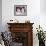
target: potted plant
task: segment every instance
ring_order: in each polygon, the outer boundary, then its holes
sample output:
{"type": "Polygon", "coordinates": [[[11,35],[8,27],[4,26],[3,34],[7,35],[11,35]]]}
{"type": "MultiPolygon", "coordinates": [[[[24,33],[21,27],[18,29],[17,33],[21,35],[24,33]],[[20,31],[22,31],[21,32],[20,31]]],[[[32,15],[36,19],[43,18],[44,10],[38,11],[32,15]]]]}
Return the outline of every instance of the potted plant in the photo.
{"type": "Polygon", "coordinates": [[[39,24],[39,28],[35,28],[37,29],[37,33],[36,36],[38,36],[39,44],[39,46],[45,46],[45,37],[42,27],[41,28],[39,24]]]}

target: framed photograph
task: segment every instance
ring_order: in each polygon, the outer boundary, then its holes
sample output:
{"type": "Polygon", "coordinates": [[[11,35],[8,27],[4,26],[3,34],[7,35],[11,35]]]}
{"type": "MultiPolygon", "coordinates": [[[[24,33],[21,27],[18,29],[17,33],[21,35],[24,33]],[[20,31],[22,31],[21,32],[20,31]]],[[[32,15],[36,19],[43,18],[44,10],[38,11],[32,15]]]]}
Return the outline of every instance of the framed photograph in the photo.
{"type": "Polygon", "coordinates": [[[14,5],[14,16],[26,16],[27,14],[27,5],[14,5]]]}

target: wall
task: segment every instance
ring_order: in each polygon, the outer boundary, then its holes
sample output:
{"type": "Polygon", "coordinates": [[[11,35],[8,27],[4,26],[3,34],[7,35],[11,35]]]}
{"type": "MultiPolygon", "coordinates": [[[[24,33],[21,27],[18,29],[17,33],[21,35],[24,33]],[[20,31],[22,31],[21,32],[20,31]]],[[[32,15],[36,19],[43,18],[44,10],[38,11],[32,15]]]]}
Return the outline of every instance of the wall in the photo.
{"type": "Polygon", "coordinates": [[[40,6],[41,12],[45,14],[46,12],[46,0],[40,0],[40,6]]]}
{"type": "Polygon", "coordinates": [[[46,0],[40,0],[40,23],[43,28],[44,31],[46,31],[46,20],[45,22],[46,18],[46,0]]]}
{"type": "Polygon", "coordinates": [[[0,0],[0,31],[2,31],[2,0],[0,0]]]}
{"type": "Polygon", "coordinates": [[[45,26],[46,28],[46,21],[45,23],[46,16],[42,11],[42,9],[44,5],[41,4],[43,4],[43,0],[39,1],[41,0],[2,0],[2,19],[3,31],[7,31],[8,29],[8,27],[7,22],[11,19],[16,19],[20,21],[18,22],[25,22],[25,20],[30,20],[31,23],[34,23],[33,28],[33,44],[34,46],[38,46],[38,40],[36,36],[36,26],[37,28],[40,23],[41,25],[42,26],[44,30],[46,30],[45,26]],[[27,16],[14,16],[14,5],[19,5],[17,4],[23,5],[27,5],[27,16]]]}

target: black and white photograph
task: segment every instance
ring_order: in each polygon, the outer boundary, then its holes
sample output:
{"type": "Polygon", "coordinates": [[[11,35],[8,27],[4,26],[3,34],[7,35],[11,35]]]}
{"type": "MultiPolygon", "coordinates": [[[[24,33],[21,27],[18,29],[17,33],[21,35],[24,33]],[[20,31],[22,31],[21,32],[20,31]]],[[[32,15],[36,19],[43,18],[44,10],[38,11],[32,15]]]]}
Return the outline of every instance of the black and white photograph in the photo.
{"type": "Polygon", "coordinates": [[[27,5],[14,5],[14,15],[17,16],[26,16],[27,14],[27,5]]]}

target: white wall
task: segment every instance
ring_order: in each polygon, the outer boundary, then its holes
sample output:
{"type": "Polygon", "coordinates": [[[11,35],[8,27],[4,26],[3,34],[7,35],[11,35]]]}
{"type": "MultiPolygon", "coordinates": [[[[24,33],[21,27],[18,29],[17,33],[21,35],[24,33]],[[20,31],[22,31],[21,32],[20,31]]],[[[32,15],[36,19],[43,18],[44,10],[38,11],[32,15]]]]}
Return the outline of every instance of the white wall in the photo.
{"type": "Polygon", "coordinates": [[[46,20],[45,22],[46,18],[46,0],[40,0],[40,23],[43,28],[44,31],[46,31],[46,20]]]}
{"type": "Polygon", "coordinates": [[[34,46],[38,46],[38,40],[36,36],[36,26],[37,28],[40,23],[41,25],[45,30],[46,28],[45,29],[46,25],[46,21],[45,23],[46,18],[46,14],[45,16],[42,12],[42,8],[45,6],[41,4],[43,4],[42,1],[44,0],[39,1],[41,0],[2,0],[2,19],[3,31],[6,31],[8,27],[7,24],[7,22],[11,19],[16,19],[20,21],[18,22],[25,22],[25,20],[30,20],[31,23],[34,23],[33,28],[33,37],[34,35],[33,40],[33,44],[34,46]],[[14,5],[19,5],[17,4],[23,5],[27,5],[27,16],[14,16],[14,5]],[[36,41],[36,39],[37,39],[37,40],[36,41]]]}
{"type": "Polygon", "coordinates": [[[40,6],[41,12],[45,14],[46,12],[46,0],[40,0],[40,6]]]}

